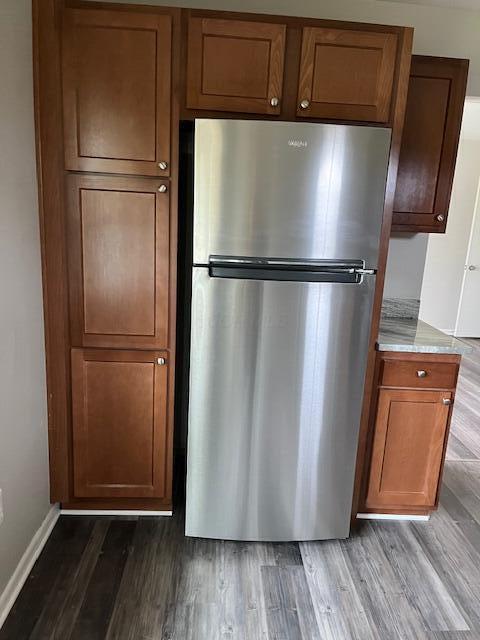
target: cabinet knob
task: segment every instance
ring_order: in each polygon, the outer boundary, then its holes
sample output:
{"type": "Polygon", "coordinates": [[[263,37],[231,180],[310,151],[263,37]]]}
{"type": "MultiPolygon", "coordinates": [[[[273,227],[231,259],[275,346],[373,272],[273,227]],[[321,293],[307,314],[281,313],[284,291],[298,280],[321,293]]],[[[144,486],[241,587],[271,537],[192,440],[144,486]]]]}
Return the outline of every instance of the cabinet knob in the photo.
{"type": "Polygon", "coordinates": [[[270,105],[273,107],[277,107],[279,104],[279,99],[276,97],[272,97],[270,100],[270,105]]]}
{"type": "Polygon", "coordinates": [[[306,99],[305,99],[301,101],[300,106],[301,108],[305,110],[306,109],[310,106],[310,101],[306,99]]]}
{"type": "Polygon", "coordinates": [[[157,358],[157,364],[160,365],[165,365],[166,363],[166,359],[162,357],[158,357],[160,358],[157,358]]]}
{"type": "Polygon", "coordinates": [[[442,401],[443,405],[450,406],[452,404],[452,400],[449,398],[443,398],[442,401]]]}
{"type": "Polygon", "coordinates": [[[439,214],[435,216],[435,219],[439,222],[443,222],[445,220],[445,216],[443,214],[439,214]]]}
{"type": "Polygon", "coordinates": [[[474,271],[476,270],[476,266],[474,265],[469,265],[468,268],[469,271],[474,271]]]}
{"type": "Polygon", "coordinates": [[[427,371],[423,370],[418,370],[416,373],[418,378],[423,378],[427,377],[427,371]]]}
{"type": "Polygon", "coordinates": [[[158,163],[158,167],[162,170],[166,170],[168,167],[168,163],[165,161],[161,161],[158,163]]]}
{"type": "Polygon", "coordinates": [[[158,191],[161,193],[163,193],[167,192],[167,186],[164,184],[163,184],[158,187],[158,191]]]}

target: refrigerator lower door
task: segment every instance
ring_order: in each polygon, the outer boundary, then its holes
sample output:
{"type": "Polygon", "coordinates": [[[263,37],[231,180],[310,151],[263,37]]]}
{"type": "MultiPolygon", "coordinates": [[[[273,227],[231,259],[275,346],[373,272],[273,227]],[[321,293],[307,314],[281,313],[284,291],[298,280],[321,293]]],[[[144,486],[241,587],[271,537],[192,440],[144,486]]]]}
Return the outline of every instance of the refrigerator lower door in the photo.
{"type": "Polygon", "coordinates": [[[250,280],[209,277],[208,267],[193,269],[192,319],[187,484],[186,534],[190,536],[238,540],[277,541],[346,538],[349,534],[354,474],[375,279],[373,275],[363,276],[358,284],[250,280]]]}

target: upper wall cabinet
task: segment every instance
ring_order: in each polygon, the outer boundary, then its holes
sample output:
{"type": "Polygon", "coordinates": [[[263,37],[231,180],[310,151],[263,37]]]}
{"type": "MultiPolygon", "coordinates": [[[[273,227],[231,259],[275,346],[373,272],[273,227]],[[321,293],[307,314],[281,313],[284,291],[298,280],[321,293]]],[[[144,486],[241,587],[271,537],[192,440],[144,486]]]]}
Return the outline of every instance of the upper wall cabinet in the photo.
{"type": "Polygon", "coordinates": [[[156,176],[168,176],[170,160],[171,46],[172,19],[170,15],[155,15],[115,11],[66,9],[63,36],[63,71],[65,163],[67,169],[74,170],[156,176]]]}
{"type": "Polygon", "coordinates": [[[68,245],[71,335],[73,346],[125,348],[166,348],[168,344],[169,244],[169,197],[165,181],[131,177],[70,175],[67,183],[68,205],[68,245]]]}
{"type": "Polygon", "coordinates": [[[276,115],[280,115],[282,96],[286,25],[245,21],[192,17],[188,24],[188,55],[186,101],[187,108],[276,115]]]}
{"type": "Polygon", "coordinates": [[[397,34],[371,31],[360,31],[313,27],[305,27],[303,31],[301,60],[298,90],[297,115],[312,118],[347,120],[386,123],[389,119],[397,49],[397,34]]]}
{"type": "Polygon", "coordinates": [[[465,97],[468,68],[468,60],[413,56],[411,70],[407,105],[394,204],[393,230],[436,232],[445,232],[465,97]]]}

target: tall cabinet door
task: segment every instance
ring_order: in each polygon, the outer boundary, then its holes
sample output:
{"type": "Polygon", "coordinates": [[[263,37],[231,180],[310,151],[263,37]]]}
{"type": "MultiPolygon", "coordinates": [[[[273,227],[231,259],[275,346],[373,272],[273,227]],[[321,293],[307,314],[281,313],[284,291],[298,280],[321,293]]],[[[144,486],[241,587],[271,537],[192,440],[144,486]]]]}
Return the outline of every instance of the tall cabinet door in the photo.
{"type": "Polygon", "coordinates": [[[430,57],[426,56],[412,56],[412,63],[394,203],[393,222],[394,230],[437,232],[445,232],[456,160],[467,82],[468,60],[430,57]]]}
{"type": "Polygon", "coordinates": [[[170,158],[171,48],[172,17],[168,15],[154,15],[116,11],[89,10],[83,9],[66,9],[63,35],[63,83],[64,105],[65,161],[66,169],[73,170],[159,176],[168,175],[170,158]]]}
{"type": "Polygon", "coordinates": [[[68,249],[70,292],[70,311],[72,342],[74,346],[125,348],[168,348],[169,244],[169,193],[165,181],[148,178],[135,178],[73,175],[68,177],[68,249]]]}
{"type": "Polygon", "coordinates": [[[187,107],[192,108],[251,113],[279,115],[281,108],[285,46],[286,26],[281,24],[193,17],[189,19],[188,37],[187,107]]]}
{"type": "Polygon", "coordinates": [[[73,349],[72,354],[73,452],[75,497],[90,497],[161,498],[169,494],[167,469],[169,465],[166,422],[167,402],[167,365],[165,361],[165,354],[161,352],[92,350],[73,349]]]}
{"type": "Polygon", "coordinates": [[[434,507],[437,493],[450,409],[447,403],[451,401],[452,393],[448,391],[400,389],[380,389],[379,396],[368,491],[366,502],[366,507],[377,509],[386,508],[390,509],[410,507],[434,507]]]}
{"type": "Polygon", "coordinates": [[[303,31],[301,60],[299,78],[297,115],[312,118],[321,118],[385,123],[389,120],[397,45],[397,35],[390,33],[311,27],[305,27],[303,31]]]}

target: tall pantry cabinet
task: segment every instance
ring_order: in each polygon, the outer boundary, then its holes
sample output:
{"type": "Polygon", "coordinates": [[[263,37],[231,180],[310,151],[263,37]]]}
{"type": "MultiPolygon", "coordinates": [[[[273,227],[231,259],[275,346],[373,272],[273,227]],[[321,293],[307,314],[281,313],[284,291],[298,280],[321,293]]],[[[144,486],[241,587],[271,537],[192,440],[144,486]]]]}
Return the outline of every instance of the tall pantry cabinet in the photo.
{"type": "Polygon", "coordinates": [[[108,499],[124,499],[122,506],[142,506],[134,500],[157,499],[157,507],[171,507],[172,425],[172,398],[175,333],[170,321],[175,302],[171,285],[175,272],[176,228],[171,224],[170,198],[176,178],[175,156],[172,152],[172,113],[172,34],[175,12],[155,13],[81,8],[64,8],[62,28],[62,74],[66,224],[71,360],[73,501],[82,505],[87,498],[97,506],[109,507],[108,499]]]}

